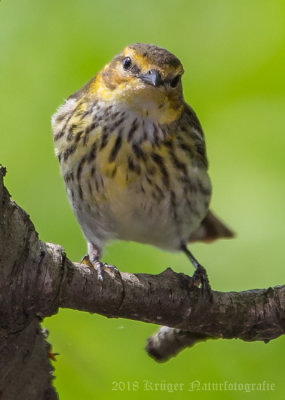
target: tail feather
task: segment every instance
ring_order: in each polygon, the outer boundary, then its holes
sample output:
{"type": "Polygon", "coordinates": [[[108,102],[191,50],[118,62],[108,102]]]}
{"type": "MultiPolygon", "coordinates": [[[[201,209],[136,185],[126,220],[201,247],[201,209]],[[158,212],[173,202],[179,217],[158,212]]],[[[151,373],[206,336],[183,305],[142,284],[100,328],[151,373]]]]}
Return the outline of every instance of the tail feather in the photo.
{"type": "Polygon", "coordinates": [[[224,238],[232,238],[235,236],[233,232],[210,211],[208,213],[197,229],[190,235],[189,242],[203,241],[204,242],[211,242],[217,239],[224,238]]]}

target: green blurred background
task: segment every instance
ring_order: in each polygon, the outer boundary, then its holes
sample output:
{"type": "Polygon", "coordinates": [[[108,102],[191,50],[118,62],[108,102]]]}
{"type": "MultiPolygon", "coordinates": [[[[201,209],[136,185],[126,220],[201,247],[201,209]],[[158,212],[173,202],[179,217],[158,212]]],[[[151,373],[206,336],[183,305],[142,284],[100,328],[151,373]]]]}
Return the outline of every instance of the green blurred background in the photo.
{"type": "MultiPolygon", "coordinates": [[[[185,67],[184,84],[185,96],[197,112],[206,133],[211,176],[214,189],[212,208],[238,233],[235,240],[218,242],[211,245],[195,244],[192,249],[196,256],[207,268],[212,286],[218,290],[241,290],[266,287],[284,283],[285,193],[285,131],[285,0],[234,1],[220,0],[165,1],[67,0],[58,1],[2,0],[0,4],[0,111],[0,160],[8,169],[6,184],[14,199],[30,214],[42,240],[62,244],[71,260],[79,260],[85,252],[85,243],[68,203],[57,162],[54,156],[50,122],[51,115],[67,96],[78,89],[127,44],[140,41],[154,43],[167,48],[181,59],[185,67]]],[[[156,326],[127,320],[109,320],[100,316],[63,309],[57,315],[44,321],[43,325],[49,329],[53,350],[60,353],[55,364],[55,384],[62,399],[124,398],[129,397],[163,399],[167,397],[241,399],[246,395],[241,391],[187,392],[188,384],[193,381],[220,383],[259,383],[265,381],[276,385],[274,392],[250,392],[249,398],[284,398],[284,337],[267,344],[220,340],[200,344],[164,364],[157,364],[144,353],[145,339],[156,330],[156,326]],[[143,390],[144,379],[154,382],[185,383],[184,390],[178,393],[148,392],[143,390]],[[139,389],[136,393],[126,389],[135,381],[139,381],[139,389]],[[122,382],[120,391],[114,382],[122,382]]],[[[192,267],[183,255],[166,253],[154,248],[133,243],[112,243],[105,251],[104,259],[124,271],[158,273],[169,266],[180,272],[192,273],[192,267]]]]}

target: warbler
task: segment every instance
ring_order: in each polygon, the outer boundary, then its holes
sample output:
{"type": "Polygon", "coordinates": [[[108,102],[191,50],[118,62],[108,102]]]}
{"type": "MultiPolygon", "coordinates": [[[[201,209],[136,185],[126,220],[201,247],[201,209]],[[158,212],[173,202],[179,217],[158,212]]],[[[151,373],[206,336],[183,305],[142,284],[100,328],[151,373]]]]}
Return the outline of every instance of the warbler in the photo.
{"type": "Polygon", "coordinates": [[[184,251],[197,269],[200,265],[187,247],[188,242],[199,241],[209,241],[223,237],[232,237],[234,233],[209,211],[211,185],[207,170],[208,166],[203,130],[193,109],[184,101],[181,81],[183,66],[177,57],[168,51],[155,45],[137,43],[129,45],[78,91],[69,97],[52,117],[52,126],[55,149],[71,206],[81,227],[88,244],[88,262],[97,268],[99,279],[103,279],[104,266],[114,268],[101,262],[103,247],[107,241],[118,239],[145,243],[171,251],[184,251]]]}

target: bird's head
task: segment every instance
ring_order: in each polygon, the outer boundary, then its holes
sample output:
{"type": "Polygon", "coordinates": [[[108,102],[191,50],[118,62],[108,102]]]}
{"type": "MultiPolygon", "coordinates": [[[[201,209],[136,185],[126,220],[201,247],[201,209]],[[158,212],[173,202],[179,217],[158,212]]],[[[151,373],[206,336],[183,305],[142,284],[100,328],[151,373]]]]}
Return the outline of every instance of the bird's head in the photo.
{"type": "Polygon", "coordinates": [[[183,68],[178,58],[166,50],[157,46],[153,45],[137,43],[128,46],[98,73],[90,87],[90,91],[103,100],[107,101],[116,102],[125,106],[134,111],[142,114],[142,116],[156,119],[162,123],[169,123],[178,118],[183,108],[183,99],[181,79],[183,72],[183,68]]]}

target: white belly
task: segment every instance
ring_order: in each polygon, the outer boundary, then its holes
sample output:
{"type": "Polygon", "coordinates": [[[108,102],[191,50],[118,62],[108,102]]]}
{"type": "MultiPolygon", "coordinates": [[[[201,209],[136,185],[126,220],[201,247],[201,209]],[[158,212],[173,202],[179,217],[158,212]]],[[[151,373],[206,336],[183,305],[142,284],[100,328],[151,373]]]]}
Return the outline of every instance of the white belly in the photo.
{"type": "MultiPolygon", "coordinates": [[[[170,250],[179,250],[182,242],[187,242],[191,233],[198,227],[208,210],[210,195],[206,195],[198,191],[191,192],[190,187],[187,194],[182,186],[173,184],[173,190],[154,189],[146,180],[142,179],[124,187],[120,186],[113,179],[104,178],[104,196],[99,196],[93,200],[84,201],[84,195],[88,190],[83,181],[83,201],[74,201],[70,198],[75,214],[81,226],[87,240],[102,247],[106,241],[116,239],[141,242],[170,250]]],[[[210,183],[207,175],[204,171],[197,176],[197,180],[203,181],[205,186],[209,187],[210,183]]],[[[192,178],[193,187],[197,186],[192,178]]]]}

